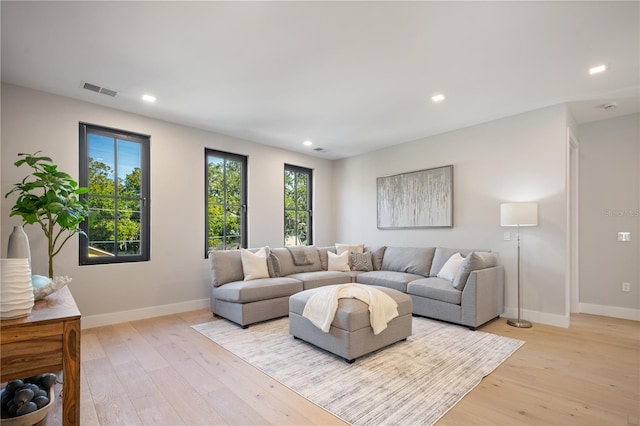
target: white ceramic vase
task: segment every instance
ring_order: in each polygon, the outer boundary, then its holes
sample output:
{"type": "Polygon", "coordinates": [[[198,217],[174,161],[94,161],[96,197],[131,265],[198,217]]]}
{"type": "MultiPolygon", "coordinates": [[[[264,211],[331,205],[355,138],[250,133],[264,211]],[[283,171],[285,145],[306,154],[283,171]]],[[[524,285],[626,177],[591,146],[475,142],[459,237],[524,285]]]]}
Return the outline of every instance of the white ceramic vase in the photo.
{"type": "Polygon", "coordinates": [[[30,266],[31,262],[30,247],[28,237],[24,231],[23,226],[14,226],[13,230],[9,237],[8,243],[7,254],[7,258],[27,258],[30,266]]]}
{"type": "Polygon", "coordinates": [[[31,269],[27,258],[0,259],[0,319],[7,319],[16,318],[28,315],[31,311],[34,305],[34,295],[31,277],[31,269]]]}

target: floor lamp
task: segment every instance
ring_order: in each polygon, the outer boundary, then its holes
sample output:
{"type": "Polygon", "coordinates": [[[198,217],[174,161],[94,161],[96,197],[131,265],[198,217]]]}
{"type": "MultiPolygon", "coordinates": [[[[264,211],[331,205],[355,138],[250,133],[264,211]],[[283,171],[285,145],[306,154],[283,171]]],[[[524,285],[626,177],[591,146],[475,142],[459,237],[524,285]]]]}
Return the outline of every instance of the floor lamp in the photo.
{"type": "Polygon", "coordinates": [[[529,328],[533,325],[529,322],[520,318],[521,304],[520,277],[520,233],[519,228],[522,226],[536,226],[538,223],[538,205],[534,202],[529,202],[525,203],[507,203],[501,204],[501,226],[517,226],[517,319],[508,319],[507,323],[512,326],[520,328],[529,328]]]}

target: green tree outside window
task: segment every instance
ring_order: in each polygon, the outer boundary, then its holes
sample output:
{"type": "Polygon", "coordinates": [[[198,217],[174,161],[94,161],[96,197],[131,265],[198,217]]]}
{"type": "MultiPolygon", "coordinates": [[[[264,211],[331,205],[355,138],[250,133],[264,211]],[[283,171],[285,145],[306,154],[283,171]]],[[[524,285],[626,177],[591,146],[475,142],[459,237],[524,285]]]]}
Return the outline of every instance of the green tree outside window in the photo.
{"type": "Polygon", "coordinates": [[[284,244],[288,246],[291,245],[309,245],[313,244],[312,233],[312,195],[311,191],[312,175],[312,170],[305,168],[289,165],[285,165],[284,176],[284,244]]]}
{"type": "Polygon", "coordinates": [[[206,169],[207,177],[206,251],[236,249],[246,246],[246,192],[245,188],[246,176],[246,157],[212,150],[206,150],[207,165],[206,169]]]}

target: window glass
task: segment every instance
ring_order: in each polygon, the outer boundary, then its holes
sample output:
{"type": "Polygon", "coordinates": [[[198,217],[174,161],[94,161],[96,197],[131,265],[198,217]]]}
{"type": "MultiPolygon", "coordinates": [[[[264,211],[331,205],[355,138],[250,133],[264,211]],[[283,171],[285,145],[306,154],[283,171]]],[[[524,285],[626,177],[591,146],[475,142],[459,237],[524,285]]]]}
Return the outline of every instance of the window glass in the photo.
{"type": "Polygon", "coordinates": [[[149,150],[150,140],[149,136],[80,123],[80,185],[88,187],[89,191],[84,197],[89,207],[89,217],[81,226],[89,238],[81,239],[80,250],[80,264],[111,263],[148,260],[150,256],[149,203],[148,197],[149,185],[149,150]]]}
{"type": "Polygon", "coordinates": [[[206,227],[207,233],[205,246],[205,256],[212,250],[236,249],[247,246],[246,227],[247,208],[246,203],[246,184],[247,158],[244,156],[207,149],[205,150],[206,164],[206,227]]]}
{"type": "Polygon", "coordinates": [[[297,245],[313,245],[312,232],[312,169],[289,165],[285,165],[284,176],[284,243],[286,246],[297,245]]]}

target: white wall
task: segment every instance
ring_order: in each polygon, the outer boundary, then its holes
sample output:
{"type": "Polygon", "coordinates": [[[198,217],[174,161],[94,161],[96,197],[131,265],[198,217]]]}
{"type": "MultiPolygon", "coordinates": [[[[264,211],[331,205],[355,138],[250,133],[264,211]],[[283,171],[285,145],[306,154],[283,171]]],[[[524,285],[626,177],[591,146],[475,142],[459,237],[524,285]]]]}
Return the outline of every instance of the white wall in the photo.
{"type": "Polygon", "coordinates": [[[514,229],[499,227],[499,206],[501,202],[522,201],[537,201],[539,205],[539,226],[522,229],[522,268],[521,275],[523,318],[563,326],[568,326],[568,313],[566,307],[566,248],[565,244],[566,218],[565,172],[566,168],[566,129],[569,119],[564,105],[559,105],[407,143],[335,162],[336,219],[338,239],[347,243],[417,246],[439,246],[465,248],[484,248],[497,252],[506,270],[506,298],[507,314],[514,315],[517,304],[516,287],[516,241],[514,229]],[[454,164],[454,227],[447,229],[378,230],[376,226],[376,177],[454,164]],[[503,241],[504,231],[511,231],[511,241],[503,241]]]}
{"type": "MultiPolygon", "coordinates": [[[[106,265],[78,266],[78,238],[73,238],[55,259],[55,275],[67,275],[73,278],[70,287],[83,315],[83,325],[97,325],[208,305],[209,291],[209,270],[204,255],[204,148],[211,148],[249,156],[248,196],[249,216],[249,246],[283,246],[283,168],[285,163],[311,168],[314,172],[314,235],[316,245],[328,245],[334,243],[333,201],[332,188],[333,162],[278,149],[214,133],[174,124],[20,87],[2,84],[1,175],[2,196],[24,177],[26,169],[13,167],[18,152],[33,152],[41,150],[58,164],[60,169],[78,177],[78,122],[84,122],[151,135],[151,260],[147,262],[106,265]]],[[[31,243],[34,273],[47,276],[46,243],[40,230],[33,225],[25,227],[31,243]]],[[[20,218],[8,218],[14,199],[3,199],[1,227],[2,256],[6,256],[6,243],[13,226],[21,223],[20,218]]]]}
{"type": "Polygon", "coordinates": [[[581,125],[579,129],[580,191],[580,294],[580,311],[640,320],[640,140],[640,114],[633,114],[581,125]],[[631,232],[631,242],[617,242],[618,231],[631,232]],[[630,282],[631,292],[622,292],[622,282],[630,282]]]}

